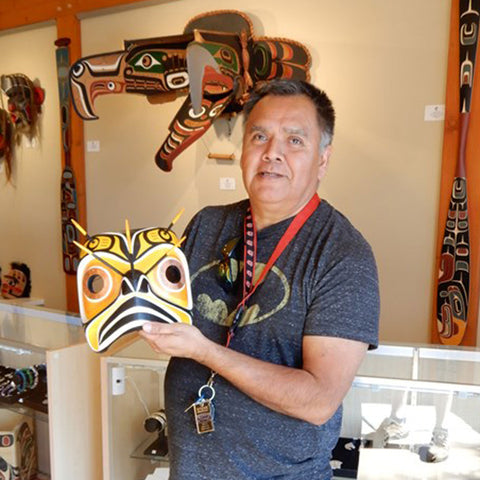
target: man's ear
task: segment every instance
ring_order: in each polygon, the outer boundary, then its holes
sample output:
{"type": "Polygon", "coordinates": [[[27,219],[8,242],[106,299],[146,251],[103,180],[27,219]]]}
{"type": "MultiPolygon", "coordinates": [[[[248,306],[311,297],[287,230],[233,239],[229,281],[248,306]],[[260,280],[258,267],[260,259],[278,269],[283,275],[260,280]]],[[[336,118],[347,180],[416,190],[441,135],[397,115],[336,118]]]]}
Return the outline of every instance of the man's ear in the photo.
{"type": "Polygon", "coordinates": [[[329,165],[329,161],[332,151],[332,146],[328,145],[324,150],[322,154],[320,155],[319,160],[318,180],[321,181],[324,177],[327,171],[328,165],[329,165]]]}

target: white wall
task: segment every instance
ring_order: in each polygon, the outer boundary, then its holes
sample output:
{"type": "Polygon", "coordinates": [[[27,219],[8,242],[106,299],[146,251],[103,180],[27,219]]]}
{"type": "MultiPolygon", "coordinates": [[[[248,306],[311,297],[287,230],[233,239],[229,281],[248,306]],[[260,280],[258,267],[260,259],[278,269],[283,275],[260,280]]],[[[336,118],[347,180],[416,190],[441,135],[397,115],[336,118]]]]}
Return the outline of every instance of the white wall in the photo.
{"type": "MultiPolygon", "coordinates": [[[[122,49],[124,39],[180,34],[188,19],[202,12],[219,9],[240,9],[252,18],[256,34],[291,38],[304,43],[312,53],[312,82],[329,92],[337,111],[337,127],[330,170],[319,193],[348,216],[372,244],[379,267],[382,301],[381,340],[429,342],[436,225],[443,132],[443,122],[423,122],[424,105],[444,103],[449,23],[450,0],[347,0],[339,3],[329,0],[299,0],[291,2],[244,0],[240,3],[232,0],[171,0],[151,6],[84,18],[82,22],[83,56],[122,49]]],[[[187,210],[177,228],[179,233],[196,210],[207,204],[232,202],[244,196],[238,164],[242,131],[240,118],[231,121],[232,135],[228,136],[227,122],[222,120],[201,139],[176,159],[172,173],[165,173],[156,168],[153,156],[167,134],[168,125],[183,99],[161,105],[150,105],[144,97],[132,95],[99,97],[96,104],[99,120],[85,123],[85,140],[100,140],[101,152],[86,154],[88,228],[91,233],[123,229],[126,217],[133,227],[167,224],[182,206],[187,210]],[[219,153],[235,153],[237,159],[231,165],[206,158],[208,151],[219,153]],[[218,190],[219,177],[235,177],[238,188],[233,192],[218,190]]],[[[40,209],[18,211],[30,229],[15,228],[0,245],[0,260],[2,265],[15,254],[34,262],[50,261],[53,279],[45,284],[45,269],[34,266],[34,288],[40,289],[52,307],[62,307],[60,222],[56,196],[40,209]],[[45,226],[48,219],[50,236],[56,238],[48,252],[36,242],[22,245],[14,238],[36,235],[38,230],[29,227],[34,221],[45,226]]],[[[0,221],[19,222],[3,206],[5,196],[17,199],[24,195],[35,198],[36,189],[53,190],[60,175],[60,163],[56,87],[53,83],[47,95],[42,146],[50,163],[48,180],[36,174],[36,187],[0,187],[0,221]]],[[[42,65],[34,67],[29,60],[35,53],[13,45],[8,52],[3,45],[24,33],[0,36],[0,71],[4,70],[5,59],[13,63],[18,50],[17,69],[42,73],[42,83],[54,81],[53,32],[46,42],[44,29],[30,31],[30,39],[40,35],[45,44],[41,51],[42,65]]]]}
{"type": "MultiPolygon", "coordinates": [[[[59,107],[56,73],[55,52],[56,28],[53,23],[32,29],[8,32],[0,34],[0,74],[24,73],[33,81],[38,78],[46,93],[45,100],[39,120],[40,140],[35,148],[28,148],[25,140],[15,149],[12,183],[6,183],[4,171],[0,175],[0,266],[5,274],[9,269],[10,261],[20,261],[26,263],[31,270],[32,284],[32,296],[44,298],[48,306],[65,309],[65,283],[62,266],[60,199],[60,177],[61,173],[60,146],[59,107]]],[[[6,96],[2,96],[3,108],[7,108],[6,96]]]]}

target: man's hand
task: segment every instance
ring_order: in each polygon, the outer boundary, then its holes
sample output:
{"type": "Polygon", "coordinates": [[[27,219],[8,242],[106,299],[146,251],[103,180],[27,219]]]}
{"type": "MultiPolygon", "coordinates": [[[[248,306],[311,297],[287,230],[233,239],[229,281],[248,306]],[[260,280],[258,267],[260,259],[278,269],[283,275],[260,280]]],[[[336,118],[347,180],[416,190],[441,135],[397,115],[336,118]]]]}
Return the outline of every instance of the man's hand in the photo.
{"type": "Polygon", "coordinates": [[[197,327],[181,323],[173,323],[169,324],[165,323],[150,322],[143,325],[143,328],[139,335],[144,338],[154,351],[172,356],[188,358],[195,360],[200,363],[203,363],[206,354],[206,350],[211,342],[203,335],[197,327]]]}

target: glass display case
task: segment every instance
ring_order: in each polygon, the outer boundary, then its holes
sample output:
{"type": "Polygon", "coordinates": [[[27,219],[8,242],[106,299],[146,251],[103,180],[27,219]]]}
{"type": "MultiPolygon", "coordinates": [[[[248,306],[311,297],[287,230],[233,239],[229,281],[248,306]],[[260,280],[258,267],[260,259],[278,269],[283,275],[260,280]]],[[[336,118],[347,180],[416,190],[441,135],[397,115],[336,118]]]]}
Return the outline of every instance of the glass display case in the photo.
{"type": "Polygon", "coordinates": [[[344,402],[344,417],[342,436],[361,440],[358,473],[357,478],[362,480],[391,479],[427,480],[432,479],[480,479],[480,416],[480,351],[472,348],[437,346],[415,346],[383,345],[368,353],[344,402]]]}
{"type": "MultiPolygon", "coordinates": [[[[361,480],[394,479],[480,479],[480,397],[480,350],[465,348],[450,348],[441,346],[381,345],[378,349],[368,352],[345,400],[342,433],[343,444],[351,457],[352,449],[356,449],[357,468],[346,468],[339,457],[332,462],[336,478],[357,478],[361,480]],[[447,429],[448,445],[447,457],[442,461],[428,462],[428,447],[437,422],[447,429]],[[402,438],[387,438],[382,423],[390,417],[395,404],[404,415],[402,438]]],[[[168,455],[144,455],[145,448],[157,438],[145,430],[144,423],[149,414],[163,408],[163,379],[168,359],[155,354],[143,341],[139,340],[102,359],[102,402],[104,454],[104,480],[142,480],[162,477],[159,470],[168,467],[168,455]]]]}
{"type": "Polygon", "coordinates": [[[87,346],[79,318],[65,313],[19,303],[0,301],[0,365],[2,369],[4,387],[11,371],[25,380],[25,384],[17,384],[13,393],[2,388],[0,398],[0,429],[1,419],[18,414],[31,418],[35,433],[39,478],[87,480],[100,479],[102,459],[100,426],[101,422],[100,401],[100,359],[87,346]]]}

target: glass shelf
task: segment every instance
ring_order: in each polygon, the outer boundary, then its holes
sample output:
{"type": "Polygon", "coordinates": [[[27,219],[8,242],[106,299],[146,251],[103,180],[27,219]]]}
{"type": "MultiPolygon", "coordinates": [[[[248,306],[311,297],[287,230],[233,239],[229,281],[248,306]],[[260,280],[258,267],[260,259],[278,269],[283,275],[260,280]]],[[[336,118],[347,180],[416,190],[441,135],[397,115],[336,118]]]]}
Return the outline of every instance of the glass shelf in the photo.
{"type": "Polygon", "coordinates": [[[85,342],[83,329],[79,318],[74,315],[51,311],[38,307],[31,307],[27,308],[0,303],[0,336],[2,340],[2,350],[11,347],[18,349],[17,354],[27,353],[65,348],[71,345],[85,342]]]}
{"type": "Polygon", "coordinates": [[[164,455],[149,454],[145,454],[146,449],[150,447],[158,438],[156,435],[151,435],[143,441],[141,443],[131,454],[131,458],[147,460],[154,462],[159,463],[163,465],[168,466],[168,454],[164,455]]]}

